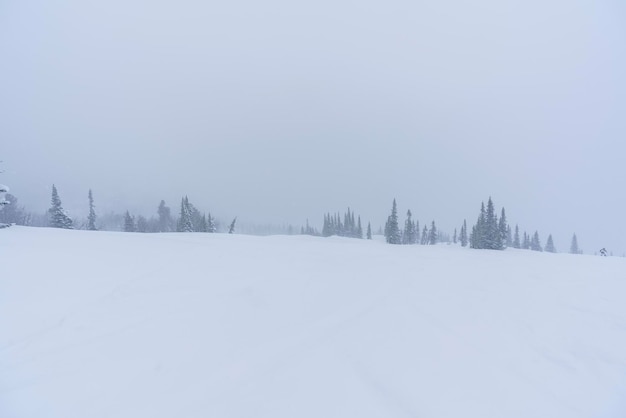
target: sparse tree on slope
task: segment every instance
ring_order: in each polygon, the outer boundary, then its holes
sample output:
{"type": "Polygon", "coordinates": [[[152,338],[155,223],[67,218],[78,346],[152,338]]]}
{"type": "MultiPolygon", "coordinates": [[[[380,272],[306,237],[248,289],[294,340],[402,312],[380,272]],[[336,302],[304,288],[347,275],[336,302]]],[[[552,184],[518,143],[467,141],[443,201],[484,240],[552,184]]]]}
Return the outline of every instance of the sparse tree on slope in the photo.
{"type": "Polygon", "coordinates": [[[577,237],[575,233],[574,232],[572,239],[570,249],[570,253],[573,254],[580,254],[580,251],[578,245],[577,237]]]}
{"type": "Polygon", "coordinates": [[[510,234],[507,234],[508,226],[504,206],[501,210],[501,214],[498,225],[498,229],[500,234],[500,246],[502,249],[507,247],[507,237],[509,237],[508,241],[510,244],[510,234]]]}
{"type": "Polygon", "coordinates": [[[217,231],[217,227],[215,221],[215,220],[211,215],[209,212],[207,219],[207,232],[211,233],[215,233],[217,231]]]}
{"type": "Polygon", "coordinates": [[[401,244],[401,236],[398,224],[397,207],[395,198],[393,201],[391,214],[388,218],[387,222],[385,226],[385,236],[387,243],[392,244],[401,244]]]}
{"type": "Polygon", "coordinates": [[[437,243],[438,239],[438,234],[437,229],[435,225],[435,221],[433,220],[431,224],[431,227],[428,234],[428,244],[430,245],[434,245],[437,243]]]}
{"type": "Polygon", "coordinates": [[[468,243],[467,224],[466,220],[464,220],[463,226],[462,226],[460,235],[460,239],[462,247],[466,247],[468,243]]]}
{"type": "Polygon", "coordinates": [[[158,232],[168,232],[172,231],[173,220],[172,220],[170,208],[166,205],[164,200],[161,200],[158,209],[158,232]]]}
{"type": "Polygon", "coordinates": [[[402,243],[406,245],[411,245],[416,243],[415,225],[412,219],[412,214],[409,209],[407,212],[407,218],[405,222],[405,226],[402,238],[402,243]]]}
{"type": "Polygon", "coordinates": [[[230,234],[234,234],[235,230],[235,226],[237,218],[236,216],[231,223],[229,227],[228,233],[230,234]]]}
{"type": "Polygon", "coordinates": [[[177,232],[193,232],[193,228],[190,211],[188,199],[187,197],[183,197],[181,201],[180,218],[179,217],[177,232]]]}
{"type": "Polygon", "coordinates": [[[539,236],[537,231],[536,230],[530,242],[530,249],[533,251],[539,251],[539,252],[543,251],[540,241],[539,236]]]}
{"type": "Polygon", "coordinates": [[[128,210],[127,210],[124,216],[124,232],[136,232],[136,228],[134,219],[130,214],[128,210]]]}
{"type": "Polygon", "coordinates": [[[372,235],[371,224],[372,223],[368,222],[367,230],[367,234],[366,236],[368,240],[370,240],[372,239],[372,235]]]}
{"type": "Polygon", "coordinates": [[[51,206],[48,211],[49,221],[49,225],[54,228],[73,229],[73,224],[72,220],[66,213],[62,206],[62,203],[59,196],[55,185],[52,186],[51,206]]]}
{"type": "Polygon", "coordinates": [[[428,245],[429,239],[429,232],[427,226],[425,225],[422,231],[420,243],[422,245],[428,245]]]}
{"type": "Polygon", "coordinates": [[[521,247],[519,232],[519,228],[517,224],[515,227],[515,231],[513,240],[512,244],[513,248],[515,248],[520,249],[521,247]]]}
{"type": "Polygon", "coordinates": [[[550,234],[548,238],[546,243],[545,250],[547,252],[554,253],[558,252],[557,251],[554,245],[552,235],[550,234]]]}
{"type": "Polygon", "coordinates": [[[90,190],[89,188],[88,196],[89,206],[89,211],[87,229],[90,230],[97,230],[95,223],[96,223],[96,217],[94,201],[91,188],[90,190]]]}

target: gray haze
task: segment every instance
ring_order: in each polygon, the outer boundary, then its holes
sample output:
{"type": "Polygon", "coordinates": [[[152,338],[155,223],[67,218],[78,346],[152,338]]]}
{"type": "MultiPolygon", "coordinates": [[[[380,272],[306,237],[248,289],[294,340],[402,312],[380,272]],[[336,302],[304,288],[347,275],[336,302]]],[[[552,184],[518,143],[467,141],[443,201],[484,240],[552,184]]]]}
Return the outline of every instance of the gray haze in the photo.
{"type": "Polygon", "coordinates": [[[422,224],[434,219],[445,231],[475,219],[481,202],[491,195],[498,207],[505,205],[511,223],[529,231],[539,230],[543,244],[551,232],[559,251],[567,251],[573,231],[586,253],[605,247],[620,255],[626,250],[624,239],[626,120],[626,6],[622,0],[354,1],[233,1],[225,2],[108,0],[28,1],[10,0],[0,3],[0,157],[4,172],[0,178],[30,211],[44,211],[49,205],[51,184],[56,183],[66,208],[80,217],[87,212],[87,190],[92,187],[99,212],[111,210],[153,214],[162,198],[175,210],[183,193],[197,206],[220,217],[265,223],[321,224],[322,213],[352,207],[376,228],[384,223],[394,196],[403,215],[409,207],[422,224]]]}

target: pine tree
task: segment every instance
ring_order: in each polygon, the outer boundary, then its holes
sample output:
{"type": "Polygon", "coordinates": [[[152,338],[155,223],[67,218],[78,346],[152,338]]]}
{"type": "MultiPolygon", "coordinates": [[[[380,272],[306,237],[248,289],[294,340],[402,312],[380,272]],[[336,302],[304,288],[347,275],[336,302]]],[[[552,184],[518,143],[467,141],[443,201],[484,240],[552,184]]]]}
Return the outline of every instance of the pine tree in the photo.
{"type": "Polygon", "coordinates": [[[431,224],[431,227],[428,234],[428,244],[430,245],[434,245],[437,243],[438,239],[438,234],[437,229],[435,225],[435,221],[433,220],[431,224]]]}
{"type": "Polygon", "coordinates": [[[519,233],[519,229],[518,225],[515,226],[515,231],[512,246],[517,249],[521,248],[520,238],[519,233]]]}
{"type": "Polygon", "coordinates": [[[462,247],[466,247],[468,243],[467,224],[466,220],[464,220],[463,225],[461,229],[460,239],[462,247]]]}
{"type": "Polygon", "coordinates": [[[95,210],[94,201],[91,188],[88,193],[89,209],[88,222],[87,229],[89,230],[93,230],[93,231],[97,230],[95,223],[96,221],[96,215],[95,210]]]}
{"type": "Polygon", "coordinates": [[[530,238],[528,234],[524,231],[522,247],[522,249],[526,249],[527,250],[531,248],[530,238]]]}
{"type": "Polygon", "coordinates": [[[501,214],[498,225],[498,229],[500,234],[500,248],[497,249],[503,249],[507,247],[507,238],[509,238],[508,241],[510,244],[510,231],[508,227],[505,211],[504,206],[501,210],[501,214]],[[506,232],[509,231],[509,233],[506,232]]]}
{"type": "Polygon", "coordinates": [[[453,237],[453,243],[456,244],[457,244],[457,230],[455,227],[453,237]]]}
{"type": "Polygon", "coordinates": [[[211,215],[209,212],[207,219],[207,232],[210,233],[214,233],[217,231],[217,227],[215,221],[215,220],[211,215]]]}
{"type": "Polygon", "coordinates": [[[574,232],[572,239],[570,249],[570,253],[573,254],[579,254],[581,253],[578,246],[578,243],[576,234],[574,232]]]}
{"type": "Polygon", "coordinates": [[[398,224],[397,207],[395,198],[393,201],[391,214],[388,218],[387,222],[385,226],[385,234],[386,242],[390,244],[401,244],[401,236],[398,224]]]}
{"type": "Polygon", "coordinates": [[[124,217],[124,226],[123,228],[124,232],[136,232],[136,229],[134,219],[130,214],[128,210],[127,210],[124,217]]]}
{"type": "Polygon", "coordinates": [[[228,233],[230,234],[234,234],[235,230],[235,226],[237,218],[236,216],[231,223],[229,227],[228,233]]]}
{"type": "Polygon", "coordinates": [[[543,251],[542,248],[540,241],[539,236],[537,231],[536,230],[530,242],[530,249],[533,251],[543,251]]]}
{"type": "Polygon", "coordinates": [[[371,224],[372,223],[368,222],[367,230],[367,234],[366,236],[368,240],[370,240],[372,239],[372,235],[371,224]]]}
{"type": "Polygon", "coordinates": [[[550,234],[547,240],[546,246],[545,247],[545,251],[548,252],[552,253],[556,253],[557,251],[555,247],[553,242],[552,235],[550,234]]]}
{"type": "Polygon", "coordinates": [[[48,211],[49,219],[49,225],[54,228],[73,229],[73,223],[70,217],[66,213],[62,206],[62,203],[59,196],[55,185],[52,186],[51,206],[48,211]]]}
{"type": "Polygon", "coordinates": [[[181,200],[180,219],[179,217],[177,232],[193,232],[193,228],[189,206],[188,198],[184,196],[181,200]]]}
{"type": "Polygon", "coordinates": [[[412,214],[409,209],[407,212],[407,217],[402,238],[402,243],[406,245],[410,245],[415,244],[415,226],[412,220],[412,214]]]}
{"type": "Polygon", "coordinates": [[[142,215],[138,215],[136,219],[135,225],[136,227],[136,232],[144,233],[148,232],[149,228],[149,223],[147,219],[143,216],[142,215]]]}
{"type": "Polygon", "coordinates": [[[429,232],[427,226],[425,225],[422,231],[420,244],[423,245],[428,245],[429,239],[429,232]]]}
{"type": "Polygon", "coordinates": [[[168,232],[172,231],[172,226],[173,222],[172,220],[170,208],[166,205],[164,200],[161,200],[158,209],[158,232],[168,232]]]}
{"type": "Polygon", "coordinates": [[[361,219],[359,215],[358,218],[356,233],[356,238],[361,239],[363,238],[363,231],[361,221],[361,219]]]}
{"type": "Polygon", "coordinates": [[[512,246],[512,240],[513,242],[512,235],[512,230],[510,226],[511,225],[507,225],[506,238],[506,246],[507,248],[512,246]]]}

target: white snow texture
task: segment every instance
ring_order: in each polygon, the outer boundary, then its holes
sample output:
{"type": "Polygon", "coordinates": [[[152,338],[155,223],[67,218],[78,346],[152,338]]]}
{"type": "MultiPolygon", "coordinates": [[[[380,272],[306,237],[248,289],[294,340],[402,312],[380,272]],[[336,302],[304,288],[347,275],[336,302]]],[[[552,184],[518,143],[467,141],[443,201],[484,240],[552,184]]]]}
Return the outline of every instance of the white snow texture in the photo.
{"type": "Polygon", "coordinates": [[[0,232],[0,418],[227,418],[231,417],[304,418],[355,417],[500,418],[626,418],[626,260],[621,258],[541,253],[509,249],[503,252],[471,250],[452,245],[424,246],[391,246],[378,241],[300,236],[257,237],[222,234],[147,234],[59,230],[16,226],[0,232]]]}

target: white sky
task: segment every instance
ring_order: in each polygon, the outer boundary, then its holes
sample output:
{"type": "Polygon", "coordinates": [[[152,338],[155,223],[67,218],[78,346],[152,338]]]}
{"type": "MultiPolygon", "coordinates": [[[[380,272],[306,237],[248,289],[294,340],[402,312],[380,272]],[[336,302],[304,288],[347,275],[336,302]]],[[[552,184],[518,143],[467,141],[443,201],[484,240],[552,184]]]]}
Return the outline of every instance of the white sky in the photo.
{"type": "Polygon", "coordinates": [[[321,224],[323,212],[353,208],[375,227],[384,223],[395,196],[402,214],[409,207],[422,224],[433,219],[449,232],[466,218],[473,224],[481,202],[491,195],[498,207],[505,205],[511,222],[546,239],[551,232],[560,251],[567,251],[574,230],[586,253],[605,247],[621,255],[626,249],[623,217],[626,212],[624,155],[626,134],[626,6],[621,0],[431,1],[317,1],[304,4],[288,1],[232,1],[228,2],[111,0],[104,2],[7,0],[0,4],[0,154],[4,171],[0,178],[29,210],[44,211],[49,205],[51,183],[56,183],[66,208],[79,215],[86,211],[88,189],[92,187],[99,210],[133,211],[151,215],[162,198],[175,210],[183,193],[199,208],[220,216],[258,222],[321,224]]]}

